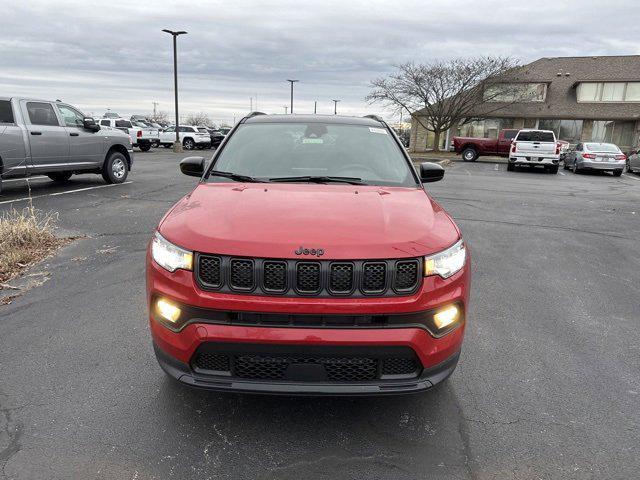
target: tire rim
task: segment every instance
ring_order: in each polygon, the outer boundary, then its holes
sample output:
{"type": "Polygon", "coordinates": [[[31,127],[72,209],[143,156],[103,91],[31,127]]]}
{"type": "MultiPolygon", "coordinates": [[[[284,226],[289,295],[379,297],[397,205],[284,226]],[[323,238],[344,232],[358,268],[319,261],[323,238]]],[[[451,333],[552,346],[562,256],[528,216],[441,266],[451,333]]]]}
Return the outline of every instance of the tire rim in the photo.
{"type": "Polygon", "coordinates": [[[125,165],[122,159],[118,158],[116,159],[115,159],[112,165],[112,170],[113,174],[116,179],[121,179],[124,177],[126,169],[125,165]]]}
{"type": "Polygon", "coordinates": [[[193,142],[189,140],[188,139],[185,143],[185,149],[190,150],[193,148],[193,142]]]}
{"type": "Polygon", "coordinates": [[[465,159],[470,160],[472,160],[474,155],[473,154],[472,152],[467,152],[465,155],[465,159]]]}

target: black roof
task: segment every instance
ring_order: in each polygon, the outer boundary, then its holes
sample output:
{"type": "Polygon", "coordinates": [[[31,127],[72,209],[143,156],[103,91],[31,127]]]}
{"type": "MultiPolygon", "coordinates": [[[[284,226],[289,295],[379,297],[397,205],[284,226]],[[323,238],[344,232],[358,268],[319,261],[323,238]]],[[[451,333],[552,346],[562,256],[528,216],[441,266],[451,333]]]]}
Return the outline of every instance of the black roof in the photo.
{"type": "Polygon", "coordinates": [[[305,114],[259,114],[245,119],[243,123],[320,123],[343,124],[359,125],[376,127],[380,127],[381,123],[371,118],[335,115],[305,114]]]}

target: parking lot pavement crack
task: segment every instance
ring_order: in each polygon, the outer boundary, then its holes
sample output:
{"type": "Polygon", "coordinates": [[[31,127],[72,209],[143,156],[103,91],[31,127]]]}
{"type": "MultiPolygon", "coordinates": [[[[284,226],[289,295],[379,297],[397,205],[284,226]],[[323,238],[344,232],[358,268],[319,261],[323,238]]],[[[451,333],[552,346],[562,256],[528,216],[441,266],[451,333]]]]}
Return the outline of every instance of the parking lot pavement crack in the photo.
{"type": "Polygon", "coordinates": [[[569,227],[553,225],[532,224],[521,222],[513,222],[496,220],[459,217],[456,216],[454,220],[484,223],[499,224],[536,228],[568,231],[593,235],[630,240],[636,240],[633,238],[606,232],[601,232],[569,227]]]}
{"type": "Polygon", "coordinates": [[[25,407],[16,407],[12,408],[0,408],[1,422],[4,423],[4,428],[0,432],[0,440],[3,432],[7,438],[7,446],[0,451],[0,462],[1,466],[0,471],[2,478],[9,478],[6,472],[6,467],[13,456],[20,452],[21,448],[20,440],[22,436],[23,430],[22,424],[14,419],[14,411],[25,407]]]}

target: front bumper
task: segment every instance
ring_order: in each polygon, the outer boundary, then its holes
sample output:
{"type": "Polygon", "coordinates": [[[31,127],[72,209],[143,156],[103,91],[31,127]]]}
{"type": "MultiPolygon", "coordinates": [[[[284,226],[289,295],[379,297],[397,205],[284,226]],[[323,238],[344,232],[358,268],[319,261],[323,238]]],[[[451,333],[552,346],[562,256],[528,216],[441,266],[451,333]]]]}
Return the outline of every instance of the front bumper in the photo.
{"type": "Polygon", "coordinates": [[[437,338],[422,326],[412,322],[379,326],[355,324],[343,327],[328,326],[328,321],[321,326],[269,324],[239,324],[240,317],[215,317],[221,312],[245,313],[250,316],[269,314],[279,317],[295,315],[320,317],[327,316],[409,316],[434,310],[449,304],[458,304],[466,318],[470,283],[470,258],[462,271],[445,280],[439,277],[424,277],[421,287],[411,295],[391,297],[345,298],[279,297],[205,291],[199,288],[192,272],[180,270],[170,274],[159,266],[147,255],[147,290],[149,306],[159,295],[176,304],[207,310],[176,332],[156,320],[154,311],[150,312],[150,328],[159,363],[168,374],[182,383],[206,389],[258,393],[356,395],[366,395],[416,392],[430,388],[453,373],[462,344],[466,319],[449,332],[437,338]],[[357,349],[386,350],[399,348],[411,351],[420,367],[411,378],[390,379],[379,377],[363,382],[267,381],[198,373],[193,366],[198,350],[204,346],[222,348],[230,345],[255,346],[276,352],[285,348],[295,348],[302,353],[316,349],[332,350],[341,349],[351,356],[357,349]],[[208,317],[208,312],[217,314],[208,317]]]}
{"type": "Polygon", "coordinates": [[[353,383],[342,384],[338,383],[284,382],[250,380],[235,378],[213,377],[196,373],[189,365],[170,356],[154,343],[154,348],[159,365],[168,375],[184,385],[207,390],[259,394],[306,395],[318,396],[323,395],[333,396],[386,395],[417,393],[427,390],[448,378],[456,368],[459,357],[459,351],[437,365],[423,369],[419,377],[408,379],[400,379],[388,381],[353,383]]]}

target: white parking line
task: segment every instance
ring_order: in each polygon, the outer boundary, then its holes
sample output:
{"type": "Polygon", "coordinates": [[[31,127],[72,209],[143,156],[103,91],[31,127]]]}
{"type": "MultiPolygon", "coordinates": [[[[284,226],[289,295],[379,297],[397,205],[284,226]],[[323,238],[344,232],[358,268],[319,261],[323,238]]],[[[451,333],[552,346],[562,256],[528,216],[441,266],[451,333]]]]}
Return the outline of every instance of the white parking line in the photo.
{"type": "Polygon", "coordinates": [[[133,183],[132,181],[128,181],[120,184],[109,184],[83,188],[66,191],[47,194],[31,196],[32,197],[23,197],[11,200],[0,201],[0,204],[4,204],[18,202],[27,201],[33,199],[50,196],[56,196],[74,193],[90,190],[103,188],[112,187],[120,185],[124,185],[133,183]]]}
{"type": "Polygon", "coordinates": [[[628,178],[631,178],[635,180],[640,180],[640,177],[637,177],[626,174],[621,174],[624,176],[628,178]]]}
{"type": "Polygon", "coordinates": [[[567,175],[563,172],[558,172],[559,174],[565,176],[563,175],[567,175]]]}

